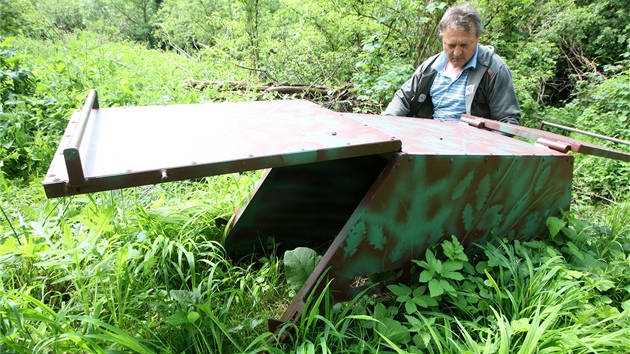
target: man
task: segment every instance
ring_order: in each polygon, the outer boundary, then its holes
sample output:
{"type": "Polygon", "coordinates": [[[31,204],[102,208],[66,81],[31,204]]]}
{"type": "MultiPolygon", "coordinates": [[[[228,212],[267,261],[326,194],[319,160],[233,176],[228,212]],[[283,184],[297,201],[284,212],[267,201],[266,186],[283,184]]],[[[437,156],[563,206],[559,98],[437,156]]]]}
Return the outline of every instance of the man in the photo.
{"type": "Polygon", "coordinates": [[[395,94],[394,98],[382,114],[459,121],[461,114],[468,114],[514,124],[519,124],[521,112],[513,86],[510,70],[503,60],[496,54],[491,46],[480,45],[478,41],[483,29],[479,13],[467,3],[447,10],[439,25],[439,35],[442,40],[443,52],[431,57],[421,64],[414,74],[395,94]]]}

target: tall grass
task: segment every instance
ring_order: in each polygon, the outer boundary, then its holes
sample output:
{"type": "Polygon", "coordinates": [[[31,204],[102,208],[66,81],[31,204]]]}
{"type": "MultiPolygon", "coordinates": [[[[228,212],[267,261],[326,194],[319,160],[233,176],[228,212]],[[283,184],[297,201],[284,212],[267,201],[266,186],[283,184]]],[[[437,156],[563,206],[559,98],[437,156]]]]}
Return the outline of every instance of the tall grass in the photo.
{"type": "MultiPolygon", "coordinates": [[[[3,229],[0,247],[2,281],[0,285],[0,350],[19,347],[24,352],[72,352],[118,350],[137,352],[239,352],[248,345],[247,338],[262,333],[266,317],[280,317],[289,288],[283,285],[279,260],[269,256],[243,268],[225,257],[220,243],[222,231],[213,218],[225,215],[242,203],[257,174],[227,175],[192,183],[149,187],[48,201],[42,198],[30,201],[46,206],[36,213],[28,206],[23,206],[29,218],[20,209],[1,203],[7,217],[2,220],[3,229]],[[236,177],[242,183],[237,194],[231,187],[236,177]],[[9,224],[17,224],[12,228],[3,228],[9,224]]],[[[15,196],[26,192],[20,189],[15,196]]]]}
{"type": "MultiPolygon", "coordinates": [[[[547,221],[552,238],[521,243],[485,245],[476,260],[469,260],[450,240],[451,261],[461,262],[462,280],[446,279],[455,290],[431,297],[423,282],[398,287],[405,295],[359,296],[348,303],[334,304],[327,291],[309,297],[303,317],[285,328],[288,340],[269,345],[276,338],[264,328],[268,317],[279,318],[295,295],[284,279],[283,262],[273,253],[247,264],[236,264],[226,256],[220,243],[224,231],[219,220],[229,219],[234,209],[242,205],[260,174],[253,172],[51,200],[47,200],[39,183],[44,170],[33,162],[33,182],[0,178],[0,353],[239,353],[243,352],[298,353],[465,353],[621,353],[630,351],[630,202],[595,207],[579,205],[575,213],[547,221]]],[[[31,66],[38,78],[38,98],[47,98],[47,105],[23,104],[19,109],[32,109],[38,128],[51,136],[37,143],[37,156],[51,156],[70,112],[81,106],[88,88],[98,88],[102,106],[189,103],[216,100],[242,100],[252,96],[232,97],[209,91],[199,92],[183,87],[187,79],[239,79],[239,73],[217,55],[204,62],[157,51],[148,51],[130,43],[112,43],[87,32],[60,38],[59,44],[20,39],[19,48],[31,56],[31,66]]],[[[433,253],[438,254],[442,245],[436,245],[433,253]]]]}

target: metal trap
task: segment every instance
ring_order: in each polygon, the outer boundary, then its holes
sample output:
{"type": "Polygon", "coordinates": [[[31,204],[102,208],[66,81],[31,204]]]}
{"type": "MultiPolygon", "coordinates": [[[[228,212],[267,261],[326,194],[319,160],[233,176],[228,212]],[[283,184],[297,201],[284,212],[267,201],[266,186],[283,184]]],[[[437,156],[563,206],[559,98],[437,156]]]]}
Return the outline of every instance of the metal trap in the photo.
{"type": "Polygon", "coordinates": [[[407,281],[412,260],[423,258],[426,249],[454,234],[465,247],[489,241],[494,234],[509,239],[525,239],[545,234],[545,219],[569,209],[573,171],[571,150],[630,162],[629,154],[543,131],[464,115],[459,123],[425,119],[337,113],[302,100],[108,108],[99,108],[96,91],[91,91],[82,110],[77,110],[70,121],[43,184],[48,198],[182,180],[252,170],[266,169],[264,176],[246,204],[236,212],[224,242],[227,253],[235,259],[265,250],[271,239],[279,251],[305,246],[320,250],[323,258],[281,318],[269,322],[271,332],[301,316],[305,299],[317,289],[317,281],[326,271],[334,297],[338,300],[349,299],[369,287],[372,292],[382,291],[388,283],[407,281]],[[493,131],[534,140],[532,144],[493,131]]]}

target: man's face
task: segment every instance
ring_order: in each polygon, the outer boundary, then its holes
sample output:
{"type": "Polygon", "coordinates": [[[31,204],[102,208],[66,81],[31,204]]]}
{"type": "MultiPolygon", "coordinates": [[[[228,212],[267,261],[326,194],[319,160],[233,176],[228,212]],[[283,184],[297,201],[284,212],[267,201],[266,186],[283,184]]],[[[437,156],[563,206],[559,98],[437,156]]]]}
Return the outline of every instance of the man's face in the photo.
{"type": "Polygon", "coordinates": [[[471,31],[465,31],[464,29],[457,27],[449,27],[443,31],[442,41],[444,50],[450,63],[457,68],[463,68],[474,55],[476,51],[478,40],[474,27],[471,31]]]}

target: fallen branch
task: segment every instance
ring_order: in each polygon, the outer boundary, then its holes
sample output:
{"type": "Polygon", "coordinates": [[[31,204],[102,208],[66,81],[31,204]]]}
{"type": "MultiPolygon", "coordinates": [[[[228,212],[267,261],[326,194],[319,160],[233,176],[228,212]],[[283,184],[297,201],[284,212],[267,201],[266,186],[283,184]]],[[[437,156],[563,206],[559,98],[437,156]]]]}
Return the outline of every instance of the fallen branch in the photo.
{"type": "Polygon", "coordinates": [[[256,83],[251,83],[240,81],[215,81],[191,80],[186,83],[186,87],[197,90],[214,89],[221,92],[226,92],[242,93],[246,91],[260,93],[260,100],[264,94],[274,94],[283,99],[304,99],[313,101],[327,108],[342,112],[353,112],[357,105],[356,98],[356,93],[352,90],[354,86],[350,83],[338,88],[321,85],[315,85],[295,84],[284,82],[256,83]]]}

